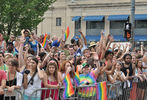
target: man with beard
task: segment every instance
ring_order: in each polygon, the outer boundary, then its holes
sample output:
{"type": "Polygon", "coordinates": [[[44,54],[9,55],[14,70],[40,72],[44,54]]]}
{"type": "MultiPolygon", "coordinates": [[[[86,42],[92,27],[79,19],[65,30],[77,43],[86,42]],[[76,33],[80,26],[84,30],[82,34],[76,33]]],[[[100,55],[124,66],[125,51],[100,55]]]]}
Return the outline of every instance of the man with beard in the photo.
{"type": "Polygon", "coordinates": [[[135,64],[132,63],[132,56],[129,54],[125,54],[123,58],[124,62],[122,65],[123,67],[121,69],[122,73],[123,71],[126,77],[127,73],[127,69],[129,69],[129,80],[133,80],[132,79],[135,74],[135,64]]]}

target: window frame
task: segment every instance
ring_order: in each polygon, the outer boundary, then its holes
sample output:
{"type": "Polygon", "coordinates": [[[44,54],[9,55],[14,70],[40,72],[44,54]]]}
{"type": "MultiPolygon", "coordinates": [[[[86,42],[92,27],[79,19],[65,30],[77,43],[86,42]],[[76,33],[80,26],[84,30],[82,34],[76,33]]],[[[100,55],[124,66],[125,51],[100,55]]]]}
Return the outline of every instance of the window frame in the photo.
{"type": "Polygon", "coordinates": [[[56,17],[56,26],[61,26],[62,24],[61,25],[62,21],[62,18],[60,17],[56,17]]]}

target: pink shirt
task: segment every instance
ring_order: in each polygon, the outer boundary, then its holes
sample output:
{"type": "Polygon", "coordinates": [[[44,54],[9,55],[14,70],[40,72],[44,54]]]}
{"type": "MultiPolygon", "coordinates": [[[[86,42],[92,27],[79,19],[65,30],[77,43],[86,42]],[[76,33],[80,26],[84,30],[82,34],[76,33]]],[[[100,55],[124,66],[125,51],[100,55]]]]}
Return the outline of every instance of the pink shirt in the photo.
{"type": "Polygon", "coordinates": [[[1,85],[2,80],[6,80],[7,79],[6,74],[3,70],[0,70],[0,87],[1,85]]]}

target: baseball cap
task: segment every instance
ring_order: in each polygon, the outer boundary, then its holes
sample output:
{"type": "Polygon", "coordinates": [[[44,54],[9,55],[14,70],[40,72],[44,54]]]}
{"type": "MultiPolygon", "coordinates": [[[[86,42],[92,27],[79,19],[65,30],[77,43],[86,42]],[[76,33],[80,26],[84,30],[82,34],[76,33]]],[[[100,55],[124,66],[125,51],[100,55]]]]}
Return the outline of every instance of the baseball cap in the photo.
{"type": "Polygon", "coordinates": [[[89,67],[89,64],[85,63],[83,63],[82,66],[82,68],[89,67]]]}

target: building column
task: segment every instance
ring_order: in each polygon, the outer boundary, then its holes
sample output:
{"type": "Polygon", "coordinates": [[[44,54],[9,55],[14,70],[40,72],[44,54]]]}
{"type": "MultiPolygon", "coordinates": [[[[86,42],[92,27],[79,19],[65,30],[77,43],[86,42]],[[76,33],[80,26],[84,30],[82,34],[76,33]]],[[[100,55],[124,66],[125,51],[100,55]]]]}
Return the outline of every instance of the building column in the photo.
{"type": "Polygon", "coordinates": [[[105,16],[105,25],[104,29],[105,31],[105,35],[111,34],[110,33],[110,21],[106,19],[108,19],[108,16],[105,16]]]}

